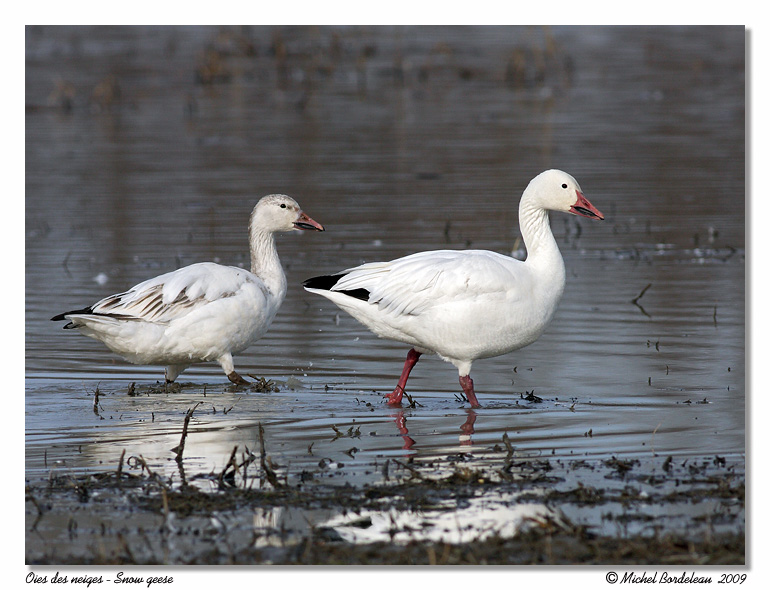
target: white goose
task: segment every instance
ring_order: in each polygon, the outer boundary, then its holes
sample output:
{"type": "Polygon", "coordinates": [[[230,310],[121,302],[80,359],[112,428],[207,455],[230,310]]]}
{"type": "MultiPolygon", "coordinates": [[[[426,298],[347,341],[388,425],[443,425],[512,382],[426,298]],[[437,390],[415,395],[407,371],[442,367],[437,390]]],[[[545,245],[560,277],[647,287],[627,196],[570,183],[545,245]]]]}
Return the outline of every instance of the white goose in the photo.
{"type": "Polygon", "coordinates": [[[249,384],[235,371],[232,355],[245,349],[265,334],[285,297],[287,282],[275,247],[274,232],[295,230],[325,230],[322,226],[304,214],[295,200],[285,195],[273,194],[264,197],[255,205],[250,217],[249,234],[252,271],[208,262],[194,264],[145,281],[125,292],[107,297],[89,307],[56,315],[52,320],[69,320],[64,329],[78,329],[83,334],[101,341],[110,349],[132,363],[165,365],[166,382],[172,382],[192,363],[217,361],[231,382],[238,384],[249,384]]]}
{"type": "Polygon", "coordinates": [[[605,217],[584,197],[576,179],[560,170],[547,170],[533,179],[522,194],[519,210],[520,230],[529,255],[524,262],[491,251],[473,250],[462,251],[442,250],[418,253],[388,262],[372,262],[331,275],[312,278],[304,282],[306,290],[326,297],[381,337],[403,342],[412,346],[395,390],[387,396],[389,405],[400,405],[409,374],[423,353],[434,352],[458,369],[460,385],[472,407],[479,407],[470,373],[473,360],[505,354],[531,344],[542,334],[552,318],[565,286],[565,270],[563,261],[550,227],[548,210],[561,211],[601,220],[605,217]]]}

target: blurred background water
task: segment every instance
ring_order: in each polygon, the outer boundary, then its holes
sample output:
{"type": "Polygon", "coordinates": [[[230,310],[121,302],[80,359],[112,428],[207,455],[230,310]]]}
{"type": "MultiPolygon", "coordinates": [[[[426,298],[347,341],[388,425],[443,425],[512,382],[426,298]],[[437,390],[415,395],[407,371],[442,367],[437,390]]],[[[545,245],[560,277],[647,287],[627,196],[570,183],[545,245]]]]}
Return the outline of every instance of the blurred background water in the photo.
{"type": "Polygon", "coordinates": [[[745,31],[741,27],[30,27],[26,29],[25,259],[26,449],[28,478],[44,474],[56,460],[75,469],[101,468],[127,450],[160,468],[168,464],[186,410],[198,402],[184,467],[204,471],[225,463],[234,445],[255,446],[257,421],[263,424],[275,456],[299,469],[324,457],[347,464],[346,481],[381,477],[369,468],[377,458],[407,454],[431,457],[470,448],[482,454],[508,433],[518,450],[557,457],[719,454],[741,457],[745,450],[745,31]],[[425,356],[411,376],[409,392],[421,405],[398,412],[383,405],[381,395],[393,390],[408,347],[378,339],[330,303],[303,291],[300,282],[311,276],[428,249],[473,247],[524,256],[517,220],[518,198],[531,177],[552,166],[573,174],[606,222],[553,214],[552,225],[567,266],[567,291],[551,325],[538,342],[512,354],[475,363],[473,377],[483,408],[473,414],[454,397],[460,391],[453,366],[425,356]],[[162,367],[130,366],[95,341],[63,330],[48,318],[123,290],[145,279],[200,260],[248,267],[247,216],[258,198],[270,192],[290,193],[328,232],[280,236],[278,246],[290,285],[286,300],[267,336],[236,358],[236,369],[276,381],[281,391],[267,394],[233,391],[216,364],[192,366],[179,381],[196,384],[166,396],[141,389],[163,378],[162,367]],[[95,387],[102,392],[99,414],[91,411],[95,387]],[[334,428],[357,431],[360,436],[335,438],[334,428]],[[142,395],[125,395],[133,381],[142,395]]]}

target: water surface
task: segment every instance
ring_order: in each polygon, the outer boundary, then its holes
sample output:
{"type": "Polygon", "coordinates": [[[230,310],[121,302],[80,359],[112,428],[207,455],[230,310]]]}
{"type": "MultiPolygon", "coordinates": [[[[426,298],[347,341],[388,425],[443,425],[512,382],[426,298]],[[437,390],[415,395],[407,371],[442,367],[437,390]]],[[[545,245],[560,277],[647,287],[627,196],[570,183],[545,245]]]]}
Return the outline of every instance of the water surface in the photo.
{"type": "Polygon", "coordinates": [[[745,449],[745,328],[744,31],[741,27],[681,28],[388,27],[346,28],[28,28],[26,35],[26,216],[25,220],[26,478],[43,478],[53,470],[96,470],[115,465],[123,450],[178,478],[171,448],[178,444],[185,411],[197,404],[184,457],[185,478],[224,467],[234,447],[255,449],[258,423],[264,427],[271,456],[294,476],[326,459],[330,484],[381,482],[383,460],[413,456],[428,459],[458,452],[487,457],[506,435],[525,456],[584,458],[720,455],[742,460],[745,449]],[[301,290],[301,281],[311,276],[426,249],[474,247],[523,256],[517,221],[518,197],[533,175],[553,166],[572,173],[606,222],[553,214],[551,222],[567,267],[567,289],[552,324],[538,342],[518,352],[474,363],[473,376],[482,409],[472,412],[459,400],[456,369],[436,358],[422,357],[408,384],[417,407],[394,410],[381,403],[399,376],[408,347],[378,339],[330,303],[301,290]],[[273,380],[279,392],[257,393],[232,389],[217,364],[194,366],[181,375],[182,392],[159,393],[149,388],[162,378],[162,367],[130,366],[99,344],[48,321],[55,313],[85,305],[158,274],[201,260],[248,267],[245,223],[256,199],[272,191],[290,193],[328,232],[280,236],[277,243],[289,282],[288,296],[267,336],[236,358],[237,370],[273,380]],[[97,413],[92,410],[96,387],[101,392],[97,413]],[[133,382],[139,395],[126,395],[133,382]]]}

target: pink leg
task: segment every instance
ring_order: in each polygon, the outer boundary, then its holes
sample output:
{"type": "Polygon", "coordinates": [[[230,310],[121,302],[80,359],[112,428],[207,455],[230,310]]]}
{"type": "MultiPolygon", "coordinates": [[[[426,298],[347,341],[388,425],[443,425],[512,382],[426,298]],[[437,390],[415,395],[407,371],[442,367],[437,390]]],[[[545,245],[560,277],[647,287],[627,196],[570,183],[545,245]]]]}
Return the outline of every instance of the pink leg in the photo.
{"type": "Polygon", "coordinates": [[[473,382],[469,375],[459,376],[459,381],[462,388],[463,392],[470,403],[472,408],[477,408],[481,407],[477,399],[474,391],[473,382]]]}
{"type": "Polygon", "coordinates": [[[409,376],[412,369],[419,359],[422,354],[414,349],[410,349],[405,362],[400,379],[394,391],[386,396],[388,404],[392,406],[400,406],[402,397],[405,391],[405,387],[409,376]]]}

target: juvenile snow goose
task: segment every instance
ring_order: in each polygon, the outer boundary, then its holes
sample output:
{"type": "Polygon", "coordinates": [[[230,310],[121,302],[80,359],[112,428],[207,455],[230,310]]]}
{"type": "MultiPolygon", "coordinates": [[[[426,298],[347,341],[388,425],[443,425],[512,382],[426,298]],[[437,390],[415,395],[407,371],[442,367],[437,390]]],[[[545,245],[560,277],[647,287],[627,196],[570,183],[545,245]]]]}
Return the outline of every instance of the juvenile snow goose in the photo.
{"type": "Polygon", "coordinates": [[[491,251],[475,250],[460,251],[442,250],[417,253],[388,262],[372,262],[331,275],[312,278],[303,283],[306,290],[326,297],[379,336],[411,345],[396,389],[386,397],[389,405],[400,406],[410,372],[424,352],[435,353],[458,369],[460,385],[472,407],[479,407],[470,373],[473,360],[505,354],[531,344],[542,334],[552,318],[565,287],[565,266],[550,227],[548,210],[561,211],[600,220],[605,218],[584,196],[574,177],[559,170],[547,170],[533,179],[523,193],[519,208],[520,230],[529,255],[524,262],[491,251]]]}
{"type": "Polygon", "coordinates": [[[251,212],[249,230],[251,270],[206,262],[193,264],[142,282],[125,292],[107,297],[88,307],[56,315],[52,320],[69,320],[64,329],[78,329],[82,334],[101,341],[111,350],[134,364],[165,365],[166,382],[173,382],[190,364],[213,361],[219,363],[231,382],[242,385],[249,383],[234,370],[233,355],[241,352],[265,334],[285,297],[287,283],[276,249],[274,237],[275,232],[295,230],[324,230],[323,226],[306,215],[294,199],[285,195],[273,194],[263,197],[251,212]]]}

